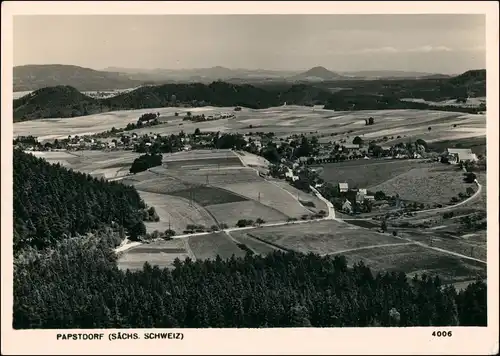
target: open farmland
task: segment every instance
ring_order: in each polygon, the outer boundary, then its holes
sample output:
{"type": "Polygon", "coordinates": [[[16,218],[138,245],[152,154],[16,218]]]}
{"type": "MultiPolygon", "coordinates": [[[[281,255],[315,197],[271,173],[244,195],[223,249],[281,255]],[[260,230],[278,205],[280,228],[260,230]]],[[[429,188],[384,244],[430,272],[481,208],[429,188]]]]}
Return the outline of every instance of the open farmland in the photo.
{"type": "Polygon", "coordinates": [[[272,222],[287,221],[287,216],[279,211],[270,207],[257,202],[253,200],[247,200],[249,201],[244,201],[212,205],[204,206],[215,218],[220,223],[224,223],[231,227],[235,226],[238,220],[243,219],[250,219],[254,221],[258,218],[260,218],[267,222],[272,222]]]}
{"type": "Polygon", "coordinates": [[[181,190],[170,193],[171,195],[176,196],[183,198],[187,200],[191,200],[202,206],[230,203],[243,201],[248,200],[243,196],[239,195],[223,189],[210,186],[197,186],[199,187],[188,188],[190,189],[181,190]]]}
{"type": "Polygon", "coordinates": [[[324,164],[320,175],[325,181],[333,184],[337,184],[341,182],[347,182],[349,187],[370,188],[382,183],[401,174],[408,172],[413,168],[426,167],[430,165],[422,160],[395,160],[373,159],[371,160],[358,160],[324,164]]]}
{"type": "Polygon", "coordinates": [[[208,228],[217,223],[207,211],[197,204],[190,204],[189,200],[180,197],[163,194],[158,194],[141,191],[139,191],[141,198],[145,201],[148,206],[153,206],[161,220],[157,222],[144,222],[149,233],[155,230],[162,231],[168,230],[169,226],[178,233],[184,231],[187,225],[191,224],[202,225],[208,228]]]}
{"type": "Polygon", "coordinates": [[[389,195],[394,195],[399,194],[401,199],[429,204],[433,203],[448,204],[452,197],[456,197],[460,193],[465,193],[467,187],[471,187],[477,190],[476,184],[468,184],[463,181],[463,171],[457,171],[455,167],[445,166],[437,168],[415,168],[410,171],[388,180],[381,184],[372,187],[372,190],[376,191],[380,190],[389,195]]]}
{"type": "Polygon", "coordinates": [[[104,151],[80,150],[78,151],[26,151],[36,156],[44,159],[53,164],[58,163],[66,167],[97,177],[102,177],[108,179],[122,177],[128,174],[130,166],[134,160],[140,154],[129,151],[104,151]]]}
{"type": "Polygon", "coordinates": [[[263,168],[267,168],[270,164],[268,160],[263,157],[248,152],[240,151],[235,151],[235,152],[239,157],[243,164],[246,166],[258,168],[262,167],[263,168]]]}
{"type": "Polygon", "coordinates": [[[469,236],[466,233],[466,237],[458,237],[459,233],[453,233],[452,236],[444,229],[423,230],[419,229],[398,229],[400,236],[405,238],[431,245],[434,247],[443,249],[468,256],[485,261],[487,260],[486,241],[486,231],[480,231],[473,233],[469,236]]]}
{"type": "Polygon", "coordinates": [[[134,130],[137,134],[155,133],[164,134],[175,134],[181,132],[193,132],[197,127],[202,131],[238,132],[243,133],[259,131],[274,132],[277,137],[285,137],[291,134],[317,132],[325,136],[335,134],[335,141],[343,137],[352,139],[357,135],[365,139],[402,136],[406,135],[413,138],[421,138],[427,141],[446,140],[456,137],[465,138],[486,136],[486,115],[465,115],[461,113],[425,110],[373,110],[346,112],[291,105],[260,110],[244,108],[234,118],[202,122],[182,121],[187,111],[211,115],[222,112],[233,112],[233,107],[220,108],[214,107],[192,108],[156,108],[135,110],[117,111],[80,117],[57,119],[43,119],[14,123],[14,136],[23,135],[34,135],[42,139],[61,138],[76,134],[81,135],[109,130],[113,127],[123,127],[130,123],[136,122],[141,115],[148,112],[159,112],[161,116],[171,117],[166,124],[134,130]],[[373,116],[375,125],[366,126],[364,119],[373,116]],[[174,117],[175,112],[179,113],[179,117],[174,117]],[[431,131],[426,130],[429,126],[433,127],[431,131]],[[457,127],[453,127],[453,123],[458,123],[457,127]],[[483,131],[475,130],[480,127],[483,131]]]}
{"type": "Polygon", "coordinates": [[[160,241],[141,245],[132,248],[122,253],[118,260],[118,267],[121,269],[129,269],[133,270],[142,269],[145,262],[149,262],[153,266],[157,266],[161,268],[166,267],[172,267],[174,261],[177,257],[182,261],[189,257],[195,259],[191,252],[186,240],[182,239],[174,239],[167,241],[160,241]]]}
{"type": "Polygon", "coordinates": [[[265,227],[249,231],[246,233],[261,239],[275,244],[281,247],[305,253],[312,252],[322,254],[340,253],[347,250],[356,249],[370,246],[405,243],[406,242],[388,235],[382,234],[369,230],[360,228],[346,223],[329,220],[330,221],[312,222],[298,224],[294,224],[272,227],[265,227]]]}
{"type": "Polygon", "coordinates": [[[238,167],[243,165],[238,157],[229,157],[227,158],[207,158],[184,160],[177,160],[164,162],[163,165],[167,167],[167,169],[183,169],[187,170],[206,169],[213,169],[229,167],[238,167]]]}
{"type": "MultiPolygon", "coordinates": [[[[252,168],[238,167],[237,168],[225,169],[212,169],[214,168],[186,170],[181,169],[177,170],[164,170],[162,174],[169,176],[187,183],[197,185],[202,184],[206,184],[223,187],[228,184],[241,183],[247,183],[258,182],[263,180],[252,168]]],[[[158,169],[154,171],[160,172],[158,169]]]]}
{"type": "Polygon", "coordinates": [[[417,245],[397,245],[374,249],[368,249],[343,253],[351,264],[362,261],[374,270],[379,272],[390,271],[402,271],[410,275],[415,274],[439,275],[446,283],[453,283],[473,280],[478,276],[486,277],[486,265],[481,263],[465,259],[437,251],[417,245]]]}
{"type": "Polygon", "coordinates": [[[251,231],[245,230],[241,231],[235,230],[237,231],[231,231],[230,234],[234,241],[238,242],[237,243],[245,245],[256,254],[265,255],[279,249],[272,245],[268,243],[263,242],[247,234],[251,231]]]}
{"type": "Polygon", "coordinates": [[[215,259],[218,254],[223,259],[227,259],[234,255],[237,257],[243,257],[246,252],[239,248],[233,240],[224,232],[211,233],[213,234],[197,236],[191,236],[187,238],[188,243],[192,251],[197,259],[215,259]]]}
{"type": "Polygon", "coordinates": [[[325,202],[324,202],[311,193],[307,193],[292,186],[288,182],[280,180],[274,180],[270,182],[289,192],[294,196],[297,197],[302,204],[306,202],[313,203],[315,207],[306,206],[306,208],[316,213],[322,210],[328,213],[328,208],[325,202]]]}
{"type": "Polygon", "coordinates": [[[214,149],[208,150],[202,150],[182,151],[173,153],[169,153],[163,154],[163,162],[171,162],[196,160],[205,159],[219,159],[223,160],[238,157],[234,152],[230,150],[214,149]]]}
{"type": "Polygon", "coordinates": [[[26,151],[26,153],[29,153],[37,157],[45,159],[48,162],[54,164],[59,164],[66,167],[70,166],[70,162],[73,162],[78,159],[78,156],[70,152],[66,151],[26,151]]]}
{"type": "Polygon", "coordinates": [[[237,183],[225,185],[225,189],[235,193],[246,197],[278,210],[289,217],[294,217],[298,218],[305,214],[310,214],[311,212],[301,205],[299,203],[292,194],[263,179],[259,182],[249,183],[237,183]]]}
{"type": "Polygon", "coordinates": [[[121,183],[133,185],[136,189],[141,191],[154,193],[161,194],[167,194],[191,188],[192,186],[181,181],[167,176],[159,176],[153,173],[147,172],[142,172],[134,176],[129,176],[123,179],[121,183]],[[142,173],[147,173],[152,176],[148,177],[142,173]]]}

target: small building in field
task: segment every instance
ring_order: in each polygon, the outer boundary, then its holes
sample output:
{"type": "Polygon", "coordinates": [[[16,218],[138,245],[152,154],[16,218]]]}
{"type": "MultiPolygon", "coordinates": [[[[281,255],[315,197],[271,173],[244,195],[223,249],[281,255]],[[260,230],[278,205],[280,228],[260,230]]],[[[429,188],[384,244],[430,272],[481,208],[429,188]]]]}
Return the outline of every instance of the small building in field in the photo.
{"type": "Polygon", "coordinates": [[[351,214],[353,211],[352,205],[350,201],[348,200],[347,200],[343,203],[342,207],[342,211],[346,213],[351,214]]]}
{"type": "Polygon", "coordinates": [[[339,183],[339,191],[342,192],[348,192],[349,189],[348,184],[349,183],[339,183]]]}

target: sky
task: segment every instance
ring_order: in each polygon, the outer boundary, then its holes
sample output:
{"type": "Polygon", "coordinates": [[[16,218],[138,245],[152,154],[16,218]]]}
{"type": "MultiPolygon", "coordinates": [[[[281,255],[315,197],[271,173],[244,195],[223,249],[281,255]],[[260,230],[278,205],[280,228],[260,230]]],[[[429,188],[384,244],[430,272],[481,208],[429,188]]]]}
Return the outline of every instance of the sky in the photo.
{"type": "Polygon", "coordinates": [[[453,74],[486,67],[485,40],[485,15],[444,15],[140,15],[39,15],[14,17],[14,65],[39,64],[70,64],[101,70],[107,67],[181,69],[220,66],[231,68],[286,70],[306,70],[315,66],[323,66],[333,71],[398,70],[453,74]]]}

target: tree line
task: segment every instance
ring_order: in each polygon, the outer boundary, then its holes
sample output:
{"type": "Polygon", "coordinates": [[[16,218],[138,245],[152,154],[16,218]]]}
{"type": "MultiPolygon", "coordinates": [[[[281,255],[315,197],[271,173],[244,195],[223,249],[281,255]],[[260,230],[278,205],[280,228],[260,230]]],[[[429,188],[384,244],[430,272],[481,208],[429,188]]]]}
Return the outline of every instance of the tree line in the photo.
{"type": "Polygon", "coordinates": [[[288,252],[274,252],[264,256],[248,254],[244,257],[227,259],[174,261],[174,269],[163,269],[146,263],[141,271],[120,270],[116,264],[116,256],[110,251],[116,232],[104,231],[99,234],[99,239],[82,238],[65,240],[50,252],[35,252],[28,250],[17,260],[14,270],[14,329],[39,328],[195,328],[316,327],[425,326],[485,326],[487,321],[486,304],[486,284],[478,280],[459,293],[451,286],[445,286],[438,277],[424,276],[409,278],[402,272],[375,273],[361,262],[349,267],[345,258],[288,252]]]}
{"type": "Polygon", "coordinates": [[[53,165],[42,159],[16,149],[13,153],[13,165],[14,251],[17,252],[28,246],[42,249],[53,245],[63,239],[79,234],[88,233],[103,225],[109,225],[113,222],[120,223],[133,238],[146,232],[141,210],[147,208],[134,188],[115,182],[110,182],[64,168],[58,164],[53,165]]]}

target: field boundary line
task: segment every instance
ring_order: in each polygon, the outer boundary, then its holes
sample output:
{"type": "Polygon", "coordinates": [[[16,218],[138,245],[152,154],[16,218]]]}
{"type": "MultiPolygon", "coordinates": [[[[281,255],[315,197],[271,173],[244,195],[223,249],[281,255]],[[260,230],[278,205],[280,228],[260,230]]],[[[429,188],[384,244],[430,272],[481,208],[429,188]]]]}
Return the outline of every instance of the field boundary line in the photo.
{"type": "Polygon", "coordinates": [[[136,189],[139,194],[139,196],[141,192],[160,195],[165,197],[165,199],[171,198],[178,199],[183,201],[187,204],[192,207],[198,212],[202,215],[201,212],[204,211],[212,218],[215,223],[215,225],[219,226],[219,222],[215,218],[211,212],[210,212],[206,209],[200,204],[195,201],[191,202],[189,199],[179,196],[160,193],[147,191],[145,190],[140,190],[136,189]]]}
{"type": "MultiPolygon", "coordinates": [[[[465,259],[471,260],[485,264],[487,264],[487,262],[486,261],[469,256],[465,255],[452,251],[432,246],[426,244],[412,239],[407,237],[393,236],[394,238],[407,241],[414,244],[418,245],[422,247],[432,249],[443,253],[452,255],[465,259]]],[[[347,221],[343,220],[340,220],[343,222],[350,225],[360,229],[370,230],[371,231],[381,235],[388,236],[387,234],[378,232],[371,229],[365,228],[357,225],[351,224],[347,221]]]]}
{"type": "Polygon", "coordinates": [[[329,253],[322,254],[321,256],[326,256],[339,254],[349,252],[361,250],[372,249],[385,247],[400,246],[409,245],[413,245],[416,243],[410,242],[406,242],[402,243],[382,244],[376,245],[372,245],[355,248],[342,250],[329,253]]]}
{"type": "Polygon", "coordinates": [[[186,250],[188,254],[193,261],[196,261],[197,259],[197,258],[191,248],[189,244],[189,243],[188,239],[184,239],[183,242],[186,250]]]}
{"type": "Polygon", "coordinates": [[[231,231],[224,231],[229,238],[236,244],[245,245],[253,254],[258,255],[258,254],[254,249],[249,246],[245,244],[244,244],[235,238],[234,237],[230,232],[231,231]]]}
{"type": "Polygon", "coordinates": [[[286,248],[284,247],[269,241],[263,239],[249,233],[246,235],[254,239],[263,243],[271,246],[285,252],[294,252],[296,253],[297,251],[292,249],[286,248]]]}

